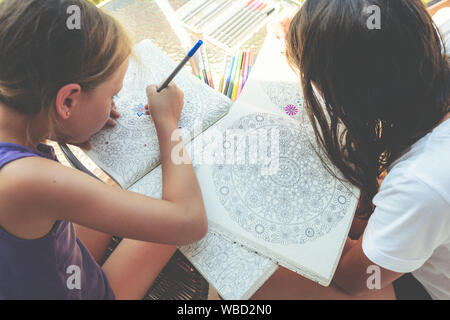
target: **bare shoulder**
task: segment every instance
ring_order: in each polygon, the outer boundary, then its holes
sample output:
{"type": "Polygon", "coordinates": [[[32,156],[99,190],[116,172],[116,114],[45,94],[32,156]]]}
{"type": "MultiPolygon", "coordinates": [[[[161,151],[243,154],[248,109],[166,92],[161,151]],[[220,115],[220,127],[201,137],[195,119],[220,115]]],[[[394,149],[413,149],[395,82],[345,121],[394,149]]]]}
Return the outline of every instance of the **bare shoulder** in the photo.
{"type": "Polygon", "coordinates": [[[72,205],[71,200],[77,200],[76,198],[83,194],[83,190],[89,190],[92,192],[97,188],[103,187],[103,184],[85,174],[54,161],[45,158],[37,157],[27,157],[12,162],[0,170],[0,202],[8,202],[12,205],[23,210],[33,209],[36,212],[40,211],[49,213],[49,216],[56,217],[51,213],[54,208],[64,209],[64,202],[68,205],[72,205]]]}
{"type": "MultiPolygon", "coordinates": [[[[41,237],[49,232],[56,220],[47,210],[51,204],[51,200],[45,201],[52,191],[51,185],[57,182],[53,178],[56,170],[62,167],[59,163],[39,157],[27,157],[16,160],[4,166],[0,171],[0,209],[0,225],[10,233],[20,238],[29,239],[33,239],[41,237]]],[[[64,169],[62,173],[64,176],[64,169]]]]}
{"type": "Polygon", "coordinates": [[[3,198],[7,197],[10,202],[15,200],[22,201],[29,199],[34,200],[33,197],[41,195],[48,191],[48,187],[62,180],[66,180],[69,174],[65,167],[54,161],[39,157],[28,157],[16,160],[4,166],[0,171],[0,196],[3,198]]]}
{"type": "Polygon", "coordinates": [[[48,233],[57,220],[66,220],[85,225],[91,221],[95,222],[99,215],[95,210],[95,202],[113,202],[121,197],[121,190],[100,182],[93,178],[72,168],[67,167],[55,161],[40,157],[26,157],[12,162],[4,166],[0,171],[0,221],[0,225],[14,235],[29,239],[35,239],[48,233]],[[115,192],[119,194],[115,197],[115,192]]]}

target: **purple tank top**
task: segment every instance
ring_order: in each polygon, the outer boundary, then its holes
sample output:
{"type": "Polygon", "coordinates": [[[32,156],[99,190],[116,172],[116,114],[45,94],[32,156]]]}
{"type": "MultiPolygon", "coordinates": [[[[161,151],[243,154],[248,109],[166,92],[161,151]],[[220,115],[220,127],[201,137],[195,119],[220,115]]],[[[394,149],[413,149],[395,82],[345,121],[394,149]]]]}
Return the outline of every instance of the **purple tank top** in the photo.
{"type": "MultiPolygon", "coordinates": [[[[33,240],[20,239],[10,234],[0,226],[0,299],[55,299],[59,300],[74,299],[114,299],[115,297],[105,274],[84,245],[76,236],[72,223],[65,221],[57,221],[50,232],[41,238],[33,240]]],[[[15,160],[26,157],[38,156],[57,161],[51,146],[43,144],[38,145],[39,153],[18,144],[0,142],[0,170],[5,165],[15,160]]]]}

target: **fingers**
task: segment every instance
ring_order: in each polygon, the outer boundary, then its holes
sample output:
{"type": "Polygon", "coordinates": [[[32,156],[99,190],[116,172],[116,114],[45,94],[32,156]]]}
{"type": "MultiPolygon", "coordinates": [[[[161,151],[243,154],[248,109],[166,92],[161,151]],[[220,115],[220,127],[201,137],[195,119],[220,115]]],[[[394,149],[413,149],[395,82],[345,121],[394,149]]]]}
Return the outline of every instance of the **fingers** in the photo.
{"type": "Polygon", "coordinates": [[[175,90],[179,90],[179,89],[175,82],[170,82],[167,87],[175,90]]]}
{"type": "Polygon", "coordinates": [[[117,125],[115,124],[117,124],[115,120],[111,118],[109,118],[105,125],[105,127],[113,127],[117,125]]]}
{"type": "Polygon", "coordinates": [[[157,85],[154,84],[152,85],[147,86],[146,91],[146,93],[148,97],[153,95],[157,93],[157,85]]]}
{"type": "Polygon", "coordinates": [[[145,107],[145,114],[152,116],[154,121],[156,121],[159,119],[165,119],[174,120],[178,121],[183,105],[184,94],[174,82],[170,82],[164,89],[157,93],[158,86],[152,85],[147,86],[146,91],[148,99],[148,103],[145,107]]]}
{"type": "Polygon", "coordinates": [[[111,109],[110,114],[110,116],[112,119],[116,119],[120,117],[120,113],[118,112],[114,101],[112,101],[111,109]]]}
{"type": "Polygon", "coordinates": [[[110,114],[111,118],[116,119],[120,117],[120,114],[116,109],[112,109],[110,114]]]}

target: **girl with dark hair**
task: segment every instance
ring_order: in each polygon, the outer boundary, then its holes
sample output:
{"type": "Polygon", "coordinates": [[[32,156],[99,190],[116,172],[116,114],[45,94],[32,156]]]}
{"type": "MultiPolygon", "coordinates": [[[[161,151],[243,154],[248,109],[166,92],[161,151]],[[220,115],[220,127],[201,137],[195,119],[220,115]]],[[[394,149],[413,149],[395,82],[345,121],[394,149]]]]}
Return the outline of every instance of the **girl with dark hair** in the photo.
{"type": "Polygon", "coordinates": [[[346,179],[361,190],[361,199],[354,223],[365,227],[364,232],[350,234],[354,239],[348,239],[331,287],[321,287],[285,269],[280,269],[253,298],[326,298],[349,299],[358,296],[365,298],[394,298],[392,283],[405,273],[411,273],[434,299],[450,299],[450,110],[448,102],[449,80],[449,63],[440,33],[420,0],[307,0],[293,18],[286,36],[286,50],[288,62],[299,71],[307,112],[314,129],[317,141],[333,164],[340,170],[346,179]],[[379,270],[380,287],[375,290],[368,283],[371,270],[379,270]],[[370,22],[378,10],[379,28],[372,28],[370,22]],[[382,175],[386,175],[381,185],[382,175]]]}

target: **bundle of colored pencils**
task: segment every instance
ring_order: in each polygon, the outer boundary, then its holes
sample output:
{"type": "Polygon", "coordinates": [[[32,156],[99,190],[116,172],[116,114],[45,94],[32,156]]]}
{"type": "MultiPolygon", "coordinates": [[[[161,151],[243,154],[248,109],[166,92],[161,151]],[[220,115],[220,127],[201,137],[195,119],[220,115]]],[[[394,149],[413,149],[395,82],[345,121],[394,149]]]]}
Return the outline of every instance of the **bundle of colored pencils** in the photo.
{"type": "Polygon", "coordinates": [[[224,72],[221,78],[220,83],[218,90],[233,100],[236,100],[240,95],[253,65],[254,61],[254,47],[243,51],[236,54],[232,57],[230,61],[228,55],[225,59],[224,66],[224,72]]]}
{"type": "MultiPolygon", "coordinates": [[[[218,91],[229,97],[233,100],[236,100],[240,95],[254,62],[254,57],[255,49],[252,47],[236,54],[232,57],[226,56],[224,63],[224,71],[221,77],[218,91]]],[[[215,88],[206,46],[204,44],[201,49],[195,55],[196,59],[192,58],[191,63],[194,73],[198,78],[206,83],[210,87],[215,88]]]]}

